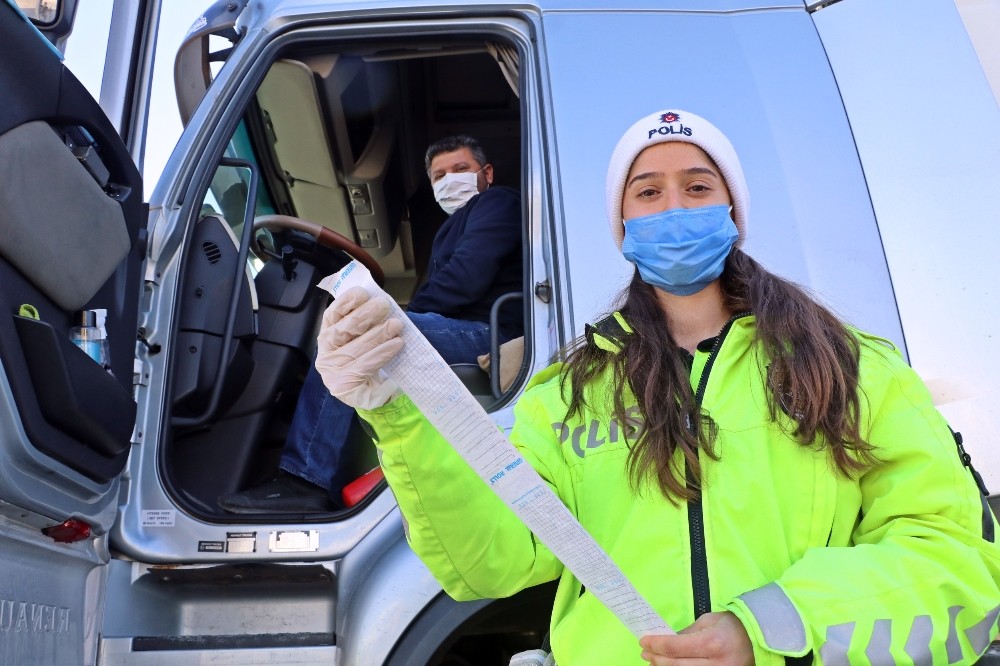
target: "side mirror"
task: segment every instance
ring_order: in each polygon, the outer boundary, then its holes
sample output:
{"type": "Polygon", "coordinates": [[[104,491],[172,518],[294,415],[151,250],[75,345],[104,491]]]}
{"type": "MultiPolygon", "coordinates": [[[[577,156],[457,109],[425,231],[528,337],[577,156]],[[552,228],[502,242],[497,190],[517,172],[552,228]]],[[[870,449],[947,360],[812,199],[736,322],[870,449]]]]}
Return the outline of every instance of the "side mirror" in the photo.
{"type": "Polygon", "coordinates": [[[47,2],[43,0],[17,0],[16,4],[27,17],[38,26],[51,26],[57,22],[61,8],[61,4],[59,0],[51,0],[47,2]]]}
{"type": "Polygon", "coordinates": [[[65,42],[72,30],[77,7],[77,0],[16,0],[15,4],[24,14],[55,47],[61,51],[65,50],[65,42]]]}
{"type": "Polygon", "coordinates": [[[236,27],[237,19],[250,0],[217,0],[192,25],[177,52],[174,65],[174,78],[177,101],[182,123],[186,126],[198,105],[204,97],[214,77],[212,63],[224,63],[242,35],[242,30],[236,27]],[[210,42],[212,37],[227,40],[228,45],[213,51],[210,42]]]}

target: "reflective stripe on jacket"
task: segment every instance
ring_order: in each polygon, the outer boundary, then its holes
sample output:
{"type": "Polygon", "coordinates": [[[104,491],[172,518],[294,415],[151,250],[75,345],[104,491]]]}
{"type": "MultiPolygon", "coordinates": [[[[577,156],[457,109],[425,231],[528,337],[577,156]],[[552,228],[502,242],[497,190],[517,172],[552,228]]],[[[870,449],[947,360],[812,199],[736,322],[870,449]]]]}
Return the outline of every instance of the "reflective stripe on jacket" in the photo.
{"type": "MultiPolygon", "coordinates": [[[[735,612],[751,635],[757,664],[783,664],[784,658],[811,654],[816,664],[973,663],[995,634],[1000,605],[1000,551],[991,538],[995,523],[972,478],[960,462],[952,435],[922,382],[889,344],[861,334],[861,419],[863,436],[876,447],[881,463],[854,480],[839,474],[826,448],[799,445],[790,436],[791,422],[783,413],[770,419],[763,378],[767,362],[753,342],[754,317],[737,318],[713,354],[697,351],[690,376],[695,388],[708,368],[702,404],[718,425],[717,462],[703,455],[702,532],[692,539],[688,503],[670,504],[652,483],[634,491],[626,474],[627,442],[636,424],[616,424],[610,417],[608,381],[590,386],[587,412],[568,421],[556,365],[538,374],[518,402],[511,440],[665,620],[678,630],[694,622],[697,595],[708,593],[712,610],[735,612]],[[708,590],[694,583],[697,562],[691,542],[700,537],[704,543],[708,590]]],[[[532,535],[445,442],[404,396],[384,407],[361,414],[376,431],[383,468],[407,522],[409,543],[450,595],[458,599],[507,597],[526,587],[561,577],[553,610],[551,641],[556,660],[563,666],[642,664],[638,642],[532,535]]]]}

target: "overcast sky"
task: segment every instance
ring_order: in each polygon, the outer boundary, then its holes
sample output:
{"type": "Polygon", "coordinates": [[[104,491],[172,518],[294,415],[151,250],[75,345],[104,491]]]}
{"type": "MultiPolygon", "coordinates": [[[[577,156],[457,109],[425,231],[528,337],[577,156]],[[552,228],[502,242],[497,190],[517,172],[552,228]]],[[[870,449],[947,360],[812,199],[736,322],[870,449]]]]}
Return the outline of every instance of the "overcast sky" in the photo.
{"type": "MultiPolygon", "coordinates": [[[[173,88],[173,60],[182,39],[201,12],[212,4],[212,0],[164,0],[154,66],[154,73],[144,167],[145,192],[147,199],[182,129],[173,88]]],[[[91,92],[95,99],[99,98],[110,20],[112,0],[80,0],[74,31],[66,48],[66,64],[91,92]]]]}

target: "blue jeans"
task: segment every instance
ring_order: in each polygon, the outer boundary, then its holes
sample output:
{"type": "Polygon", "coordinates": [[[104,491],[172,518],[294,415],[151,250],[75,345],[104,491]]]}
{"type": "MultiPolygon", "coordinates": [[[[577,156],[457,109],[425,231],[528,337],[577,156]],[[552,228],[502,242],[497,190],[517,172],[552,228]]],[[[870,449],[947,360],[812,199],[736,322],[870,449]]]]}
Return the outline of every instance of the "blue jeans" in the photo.
{"type": "MultiPolygon", "coordinates": [[[[354,409],[330,395],[315,367],[311,366],[308,372],[299,397],[279,466],[283,470],[327,489],[335,502],[339,503],[342,487],[351,481],[343,463],[346,458],[346,443],[356,415],[354,409]]],[[[476,363],[478,356],[489,351],[490,339],[488,323],[452,319],[433,313],[406,313],[410,319],[448,363],[476,363]]]]}

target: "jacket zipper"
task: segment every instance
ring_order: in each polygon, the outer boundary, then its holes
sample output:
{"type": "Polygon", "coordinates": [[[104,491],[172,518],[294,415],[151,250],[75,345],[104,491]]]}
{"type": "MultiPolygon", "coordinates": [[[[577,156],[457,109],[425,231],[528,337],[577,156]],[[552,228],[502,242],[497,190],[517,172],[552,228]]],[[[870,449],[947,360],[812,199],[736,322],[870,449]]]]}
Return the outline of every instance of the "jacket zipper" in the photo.
{"type": "MultiPolygon", "coordinates": [[[[698,497],[688,501],[688,517],[691,554],[691,570],[694,610],[696,619],[702,615],[711,611],[711,601],[706,547],[704,531],[704,518],[700,492],[698,497]]],[[[717,337],[701,374],[695,396],[696,404],[700,409],[707,385],[708,378],[720,348],[732,325],[736,320],[750,314],[748,311],[734,315],[728,320],[717,337]]],[[[692,470],[687,462],[685,468],[688,487],[692,488],[692,470]]],[[[693,434],[698,426],[694,421],[689,426],[693,434]]]]}

